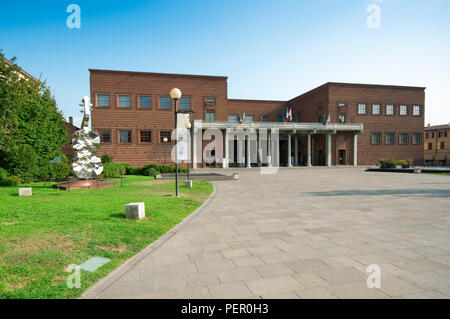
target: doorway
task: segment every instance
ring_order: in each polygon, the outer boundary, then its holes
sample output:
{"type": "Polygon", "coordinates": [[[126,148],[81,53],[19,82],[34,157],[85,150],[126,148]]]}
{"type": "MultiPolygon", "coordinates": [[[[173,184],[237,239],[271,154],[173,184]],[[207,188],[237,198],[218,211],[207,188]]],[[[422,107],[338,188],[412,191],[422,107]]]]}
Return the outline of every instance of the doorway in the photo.
{"type": "Polygon", "coordinates": [[[340,149],[342,150],[338,150],[338,165],[347,165],[347,161],[346,150],[344,149],[340,149]]]}

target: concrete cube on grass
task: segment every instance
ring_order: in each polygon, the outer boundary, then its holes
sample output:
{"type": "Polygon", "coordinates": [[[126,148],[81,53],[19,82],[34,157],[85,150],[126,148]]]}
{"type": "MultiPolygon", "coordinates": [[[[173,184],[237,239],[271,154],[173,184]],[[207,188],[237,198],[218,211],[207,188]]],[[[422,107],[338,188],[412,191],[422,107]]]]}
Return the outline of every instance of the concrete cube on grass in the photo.
{"type": "Polygon", "coordinates": [[[421,169],[419,168],[415,168],[414,171],[415,174],[421,174],[421,169]]]}
{"type": "Polygon", "coordinates": [[[192,188],[193,182],[192,180],[185,180],[185,187],[190,188],[192,188]]]}
{"type": "Polygon", "coordinates": [[[127,219],[140,219],[138,220],[145,218],[145,206],[144,202],[134,202],[126,205],[125,214],[127,219]]]}
{"type": "Polygon", "coordinates": [[[32,188],[30,187],[28,188],[19,188],[19,196],[32,196],[32,188]]]}

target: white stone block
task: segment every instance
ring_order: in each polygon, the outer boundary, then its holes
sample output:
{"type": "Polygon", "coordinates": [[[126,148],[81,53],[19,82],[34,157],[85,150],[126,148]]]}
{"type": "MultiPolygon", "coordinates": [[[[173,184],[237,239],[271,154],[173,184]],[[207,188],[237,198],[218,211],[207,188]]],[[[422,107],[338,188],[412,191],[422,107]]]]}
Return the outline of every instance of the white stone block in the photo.
{"type": "Polygon", "coordinates": [[[237,173],[233,173],[233,179],[235,180],[239,180],[239,174],[237,173]]]}
{"type": "Polygon", "coordinates": [[[144,202],[134,202],[126,205],[125,214],[127,219],[143,219],[145,216],[145,206],[144,202]]]}
{"type": "Polygon", "coordinates": [[[192,180],[185,180],[185,187],[190,188],[192,188],[193,182],[192,180]]]}
{"type": "Polygon", "coordinates": [[[414,171],[415,174],[421,174],[421,169],[419,168],[415,168],[414,171]]]}
{"type": "Polygon", "coordinates": [[[30,187],[28,188],[19,188],[19,196],[32,196],[32,188],[30,187]]]}

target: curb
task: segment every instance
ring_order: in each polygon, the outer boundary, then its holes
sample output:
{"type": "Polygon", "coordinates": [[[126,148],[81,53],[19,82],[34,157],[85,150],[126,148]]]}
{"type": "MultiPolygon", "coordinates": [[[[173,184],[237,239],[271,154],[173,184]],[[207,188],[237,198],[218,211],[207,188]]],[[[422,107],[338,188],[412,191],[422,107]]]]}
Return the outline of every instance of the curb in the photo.
{"type": "Polygon", "coordinates": [[[205,209],[215,197],[217,192],[215,182],[210,182],[213,187],[213,191],[206,201],[202,205],[167,232],[129,259],[110,272],[107,276],[102,278],[84,291],[78,299],[97,299],[101,297],[105,291],[137,264],[160,247],[164,243],[176,234],[183,226],[187,224],[205,209]]]}

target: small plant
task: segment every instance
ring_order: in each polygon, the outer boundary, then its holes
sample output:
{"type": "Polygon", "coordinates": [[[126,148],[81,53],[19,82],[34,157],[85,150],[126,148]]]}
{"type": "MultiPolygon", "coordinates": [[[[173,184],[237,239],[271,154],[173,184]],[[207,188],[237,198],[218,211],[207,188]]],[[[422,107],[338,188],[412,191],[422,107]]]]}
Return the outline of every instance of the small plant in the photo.
{"type": "Polygon", "coordinates": [[[396,168],[394,167],[398,164],[396,160],[388,158],[383,158],[385,159],[380,159],[379,162],[381,168],[396,168]]]}
{"type": "Polygon", "coordinates": [[[9,176],[0,180],[0,186],[17,186],[22,183],[20,177],[16,176],[9,176]]]}
{"type": "Polygon", "coordinates": [[[101,161],[104,165],[105,164],[113,162],[113,157],[107,154],[105,154],[101,156],[101,161]]]}

